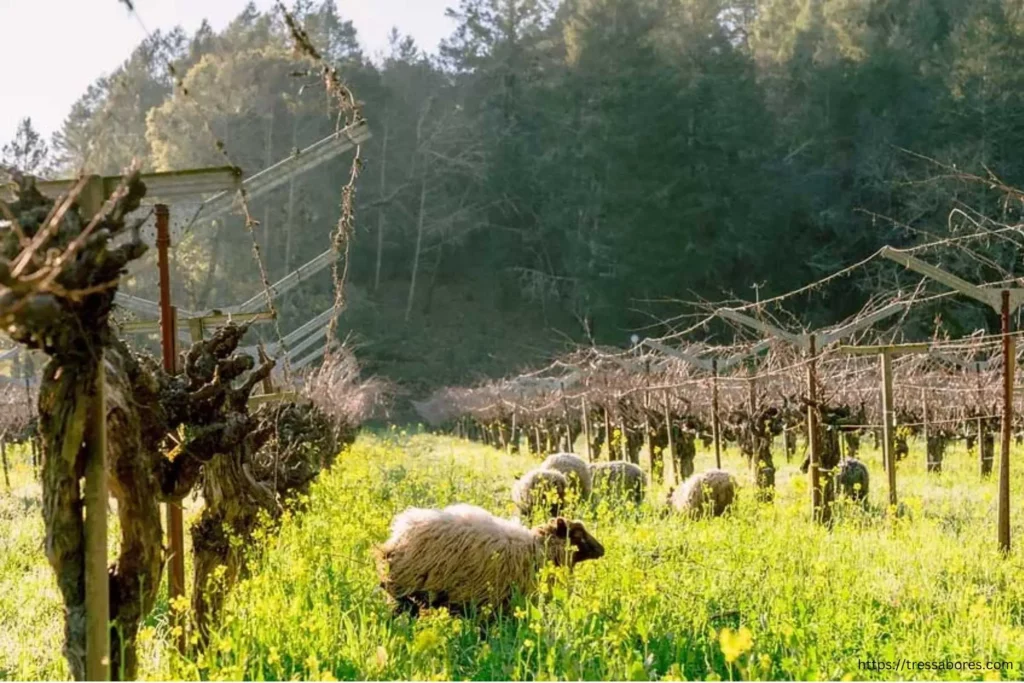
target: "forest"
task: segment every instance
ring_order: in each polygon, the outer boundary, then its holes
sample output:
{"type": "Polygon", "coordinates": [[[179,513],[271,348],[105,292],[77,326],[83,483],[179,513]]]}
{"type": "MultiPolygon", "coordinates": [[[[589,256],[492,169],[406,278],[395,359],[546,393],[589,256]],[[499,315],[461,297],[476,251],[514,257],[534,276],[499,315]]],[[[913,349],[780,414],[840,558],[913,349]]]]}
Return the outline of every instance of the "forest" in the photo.
{"type": "MultiPolygon", "coordinates": [[[[364,54],[342,4],[300,0],[293,9],[360,98],[373,135],[365,146],[356,202],[356,235],[351,245],[347,307],[339,332],[356,341],[367,369],[406,384],[415,393],[523,368],[579,342],[627,346],[629,336],[669,333],[690,304],[763,299],[807,284],[872,254],[885,243],[899,248],[1017,219],[1021,208],[994,185],[1021,185],[1021,52],[1024,47],[1024,7],[1011,0],[575,0],[463,0],[449,10],[458,27],[434,54],[393,30],[388,54],[376,59],[364,54]]],[[[48,146],[25,124],[5,150],[7,160],[64,177],[79,168],[115,174],[137,156],[145,172],[224,164],[210,138],[217,135],[248,175],[333,131],[323,86],[291,49],[281,15],[248,7],[224,30],[154,32],[117,71],[98,79],[78,100],[48,146]],[[193,97],[173,97],[176,78],[193,97]]],[[[273,280],[327,249],[349,163],[338,159],[258,202],[259,238],[273,280]]],[[[248,249],[232,248],[244,228],[235,216],[206,228],[181,245],[173,265],[178,298],[196,308],[246,299],[257,291],[248,249]]],[[[808,327],[833,323],[857,311],[874,294],[901,288],[894,269],[869,267],[865,276],[793,302],[788,312],[808,327]]],[[[903,327],[911,337],[933,335],[937,321],[953,337],[991,323],[980,307],[946,301],[916,309],[903,327]]],[[[1014,274],[1014,244],[994,237],[984,260],[957,248],[944,255],[944,266],[976,282],[1014,274]]],[[[288,296],[284,325],[292,328],[330,305],[331,286],[325,277],[288,296]]]]}

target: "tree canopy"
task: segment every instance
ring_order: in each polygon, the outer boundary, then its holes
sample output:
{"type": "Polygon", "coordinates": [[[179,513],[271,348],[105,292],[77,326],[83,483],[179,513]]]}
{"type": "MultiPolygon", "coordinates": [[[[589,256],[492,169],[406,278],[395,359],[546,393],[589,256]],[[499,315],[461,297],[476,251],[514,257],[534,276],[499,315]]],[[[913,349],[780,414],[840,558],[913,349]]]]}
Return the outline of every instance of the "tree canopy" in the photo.
{"type": "MultiPolygon", "coordinates": [[[[449,12],[458,27],[433,56],[395,30],[388,55],[376,63],[361,52],[355,30],[332,3],[304,0],[294,8],[313,39],[361,98],[372,131],[357,197],[357,231],[351,253],[349,306],[340,329],[361,339],[368,367],[419,386],[467,380],[479,373],[502,373],[576,340],[623,345],[633,330],[665,331],[658,323],[680,312],[677,302],[769,297],[821,278],[890,244],[900,246],[972,232],[989,221],[1016,222],[1020,209],[989,184],[966,182],[943,169],[956,168],[1018,187],[1024,183],[1017,136],[1023,136],[1024,10],[1012,0],[461,0],[449,12]]],[[[251,174],[334,131],[329,99],[308,64],[293,54],[282,18],[249,6],[224,31],[158,32],[143,42],[117,72],[96,81],[73,107],[52,145],[65,173],[80,166],[111,173],[138,155],[151,170],[223,164],[216,141],[251,174]]],[[[258,236],[273,279],[328,249],[349,162],[338,158],[257,202],[258,236]]],[[[247,249],[232,248],[244,233],[240,218],[201,228],[178,248],[175,276],[192,305],[229,304],[253,295],[259,286],[247,249]]],[[[791,311],[808,325],[831,324],[858,310],[872,295],[902,284],[896,270],[877,268],[840,286],[797,301],[791,311]]],[[[944,265],[970,279],[993,280],[1015,274],[1017,243],[993,238],[980,259],[966,249],[948,253],[944,265]]],[[[979,308],[946,300],[909,317],[906,328],[928,334],[937,313],[952,334],[968,333],[987,321],[979,308]]],[[[282,307],[286,326],[298,325],[331,304],[330,281],[306,282],[282,307]]]]}

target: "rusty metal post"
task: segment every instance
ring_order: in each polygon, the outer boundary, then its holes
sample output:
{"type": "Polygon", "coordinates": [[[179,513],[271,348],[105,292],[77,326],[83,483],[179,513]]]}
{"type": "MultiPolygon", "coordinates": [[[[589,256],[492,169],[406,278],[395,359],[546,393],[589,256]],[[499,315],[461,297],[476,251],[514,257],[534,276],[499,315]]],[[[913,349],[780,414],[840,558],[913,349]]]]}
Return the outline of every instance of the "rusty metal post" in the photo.
{"type": "MultiPolygon", "coordinates": [[[[176,309],[172,306],[169,267],[169,250],[170,246],[169,223],[169,208],[163,204],[157,204],[155,208],[156,224],[156,244],[158,252],[160,315],[163,366],[168,373],[173,374],[177,371],[176,326],[176,309]]],[[[169,539],[169,597],[172,600],[185,594],[185,581],[183,515],[181,505],[175,502],[168,502],[166,506],[168,535],[169,539]]],[[[180,652],[184,652],[186,642],[183,629],[177,645],[180,652]]]]}
{"type": "Polygon", "coordinates": [[[893,397],[891,357],[888,352],[884,351],[879,354],[881,369],[881,376],[883,385],[882,398],[883,442],[883,457],[888,478],[889,494],[889,506],[897,506],[896,477],[896,465],[893,450],[893,397]]]}
{"type": "Polygon", "coordinates": [[[719,411],[718,360],[713,358],[712,363],[713,381],[712,392],[712,428],[715,453],[716,468],[721,469],[721,429],[719,411]]]}
{"type": "Polygon", "coordinates": [[[1010,290],[1003,290],[1001,294],[1002,298],[1001,321],[1004,383],[1003,392],[1003,405],[1000,464],[998,487],[998,538],[1000,550],[1008,554],[1011,548],[1010,525],[1010,483],[1009,474],[1011,435],[1013,416],[1013,383],[1015,372],[1014,340],[1010,335],[1010,290]]]}
{"type": "Polygon", "coordinates": [[[823,493],[820,486],[820,477],[818,456],[817,395],[816,361],[817,361],[816,336],[812,333],[809,337],[809,355],[807,367],[808,395],[809,402],[807,410],[807,433],[809,457],[809,475],[811,492],[812,512],[813,519],[824,520],[822,505],[823,493]]]}

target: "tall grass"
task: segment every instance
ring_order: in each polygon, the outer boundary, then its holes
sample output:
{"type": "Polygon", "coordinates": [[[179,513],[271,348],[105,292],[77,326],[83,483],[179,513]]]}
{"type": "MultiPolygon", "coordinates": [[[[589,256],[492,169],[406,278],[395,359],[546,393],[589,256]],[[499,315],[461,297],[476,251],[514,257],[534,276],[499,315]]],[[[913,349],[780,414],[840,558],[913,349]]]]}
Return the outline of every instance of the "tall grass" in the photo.
{"type": "MultiPolygon", "coordinates": [[[[534,464],[525,456],[510,457],[489,448],[442,437],[391,432],[363,436],[314,487],[303,511],[287,515],[282,528],[253,547],[251,576],[232,593],[224,622],[205,654],[180,657],[171,648],[164,603],[144,630],[142,675],[152,678],[257,679],[664,679],[937,679],[1022,678],[1022,671],[874,671],[858,667],[863,660],[1024,661],[1024,575],[1021,549],[1002,559],[996,550],[994,480],[980,481],[974,458],[954,449],[942,474],[926,474],[919,449],[899,469],[904,516],[887,515],[883,474],[875,452],[866,455],[873,477],[868,509],[843,506],[831,531],[809,522],[808,486],[793,462],[781,467],[775,504],[755,503],[751,477],[735,452],[726,452],[726,464],[745,485],[737,508],[724,518],[694,522],[667,515],[651,502],[637,508],[608,505],[576,512],[608,551],[604,559],[580,565],[570,577],[564,572],[532,602],[518,601],[511,614],[458,617],[432,611],[417,619],[391,615],[378,588],[370,548],[387,537],[391,518],[406,507],[471,502],[503,515],[513,515],[508,493],[513,477],[534,464]]],[[[66,677],[59,651],[61,627],[59,601],[39,544],[42,529],[38,508],[24,514],[7,497],[0,509],[0,590],[0,677],[66,677]]],[[[1020,548],[1023,517],[1014,509],[1014,532],[1020,548]]],[[[711,457],[700,454],[697,470],[711,466],[711,457]]],[[[653,490],[650,501],[661,501],[662,490],[653,490]]],[[[1024,476],[1013,477],[1017,493],[1024,476]]]]}

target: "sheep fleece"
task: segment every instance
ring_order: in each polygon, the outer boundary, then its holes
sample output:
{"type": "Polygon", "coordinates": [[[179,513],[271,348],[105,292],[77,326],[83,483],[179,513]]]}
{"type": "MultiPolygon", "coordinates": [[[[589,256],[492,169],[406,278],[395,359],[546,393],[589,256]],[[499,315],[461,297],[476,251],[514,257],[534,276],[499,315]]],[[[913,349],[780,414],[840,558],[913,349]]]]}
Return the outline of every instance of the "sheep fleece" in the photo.
{"type": "Polygon", "coordinates": [[[571,487],[577,487],[579,495],[584,500],[590,497],[592,486],[592,476],[589,464],[577,455],[570,453],[557,453],[546,458],[541,465],[541,469],[555,470],[563,474],[567,479],[571,487]]]}
{"type": "Polygon", "coordinates": [[[692,475],[677,489],[670,495],[670,503],[677,510],[697,517],[709,511],[712,516],[721,516],[736,498],[736,481],[730,474],[722,470],[711,469],[701,473],[692,475]]]}
{"type": "Polygon", "coordinates": [[[624,461],[611,461],[591,464],[593,490],[599,492],[622,495],[638,504],[642,503],[645,494],[646,482],[646,476],[640,467],[632,463],[624,461]]]}
{"type": "Polygon", "coordinates": [[[400,514],[393,523],[391,538],[378,549],[378,569],[384,589],[394,598],[422,595],[445,595],[448,604],[501,603],[511,599],[514,589],[529,593],[535,586],[537,571],[547,556],[554,558],[565,551],[565,542],[528,529],[515,522],[498,518],[483,509],[468,505],[456,505],[440,510],[411,508],[400,514]]]}
{"type": "Polygon", "coordinates": [[[555,470],[536,468],[526,473],[517,481],[512,490],[512,499],[523,514],[530,515],[535,505],[547,502],[547,491],[554,490],[556,495],[556,502],[551,504],[549,509],[552,514],[557,514],[565,499],[566,491],[569,485],[568,479],[562,473],[555,470]]]}

